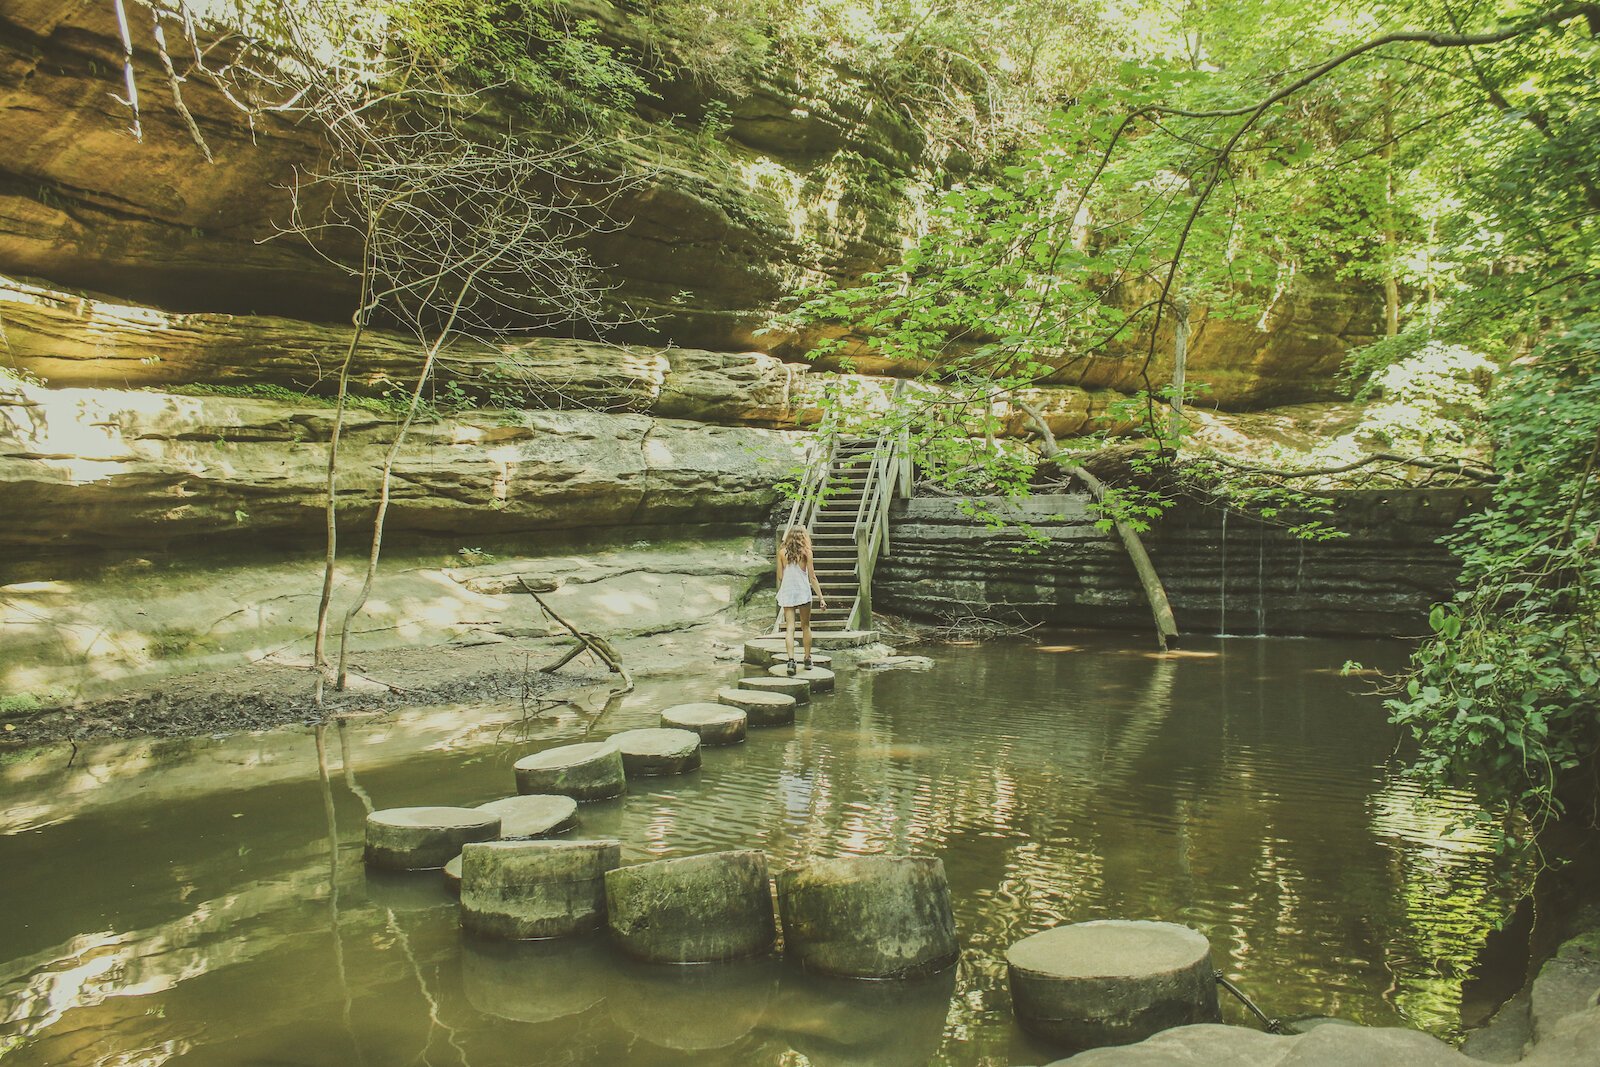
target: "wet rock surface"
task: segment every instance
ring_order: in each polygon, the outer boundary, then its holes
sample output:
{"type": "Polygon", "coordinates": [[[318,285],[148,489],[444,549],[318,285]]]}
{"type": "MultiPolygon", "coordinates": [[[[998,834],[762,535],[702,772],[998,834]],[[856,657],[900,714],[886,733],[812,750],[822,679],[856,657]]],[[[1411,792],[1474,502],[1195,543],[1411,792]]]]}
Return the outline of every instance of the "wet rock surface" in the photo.
{"type": "Polygon", "coordinates": [[[737,688],[759,692],[785,695],[791,697],[798,705],[810,702],[811,688],[809,681],[798,677],[784,674],[776,676],[760,676],[741,679],[738,683],[737,688]]]}
{"type": "Polygon", "coordinates": [[[791,678],[809,683],[808,692],[812,694],[830,693],[835,687],[835,673],[825,666],[817,665],[815,656],[813,656],[813,664],[810,668],[800,664],[793,675],[789,675],[787,665],[780,664],[769,667],[769,675],[780,679],[791,678]]]}

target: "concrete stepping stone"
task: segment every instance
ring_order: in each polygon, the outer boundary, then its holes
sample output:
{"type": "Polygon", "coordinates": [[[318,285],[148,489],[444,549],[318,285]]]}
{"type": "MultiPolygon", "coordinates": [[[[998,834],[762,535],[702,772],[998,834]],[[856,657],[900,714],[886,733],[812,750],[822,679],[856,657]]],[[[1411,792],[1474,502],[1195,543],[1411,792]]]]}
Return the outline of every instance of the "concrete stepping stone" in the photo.
{"type": "Polygon", "coordinates": [[[365,858],[369,865],[396,870],[440,869],[469,842],[492,840],[500,834],[501,819],[492,813],[470,808],[437,806],[385,809],[370,813],[366,819],[365,858]]]}
{"type": "Polygon", "coordinates": [[[759,851],[731,851],[657,861],[618,868],[606,874],[607,920],[615,941],[627,954],[647,962],[680,964],[720,962],[770,953],[777,936],[765,855],[759,851]]]}
{"type": "MultiPolygon", "coordinates": [[[[784,662],[786,658],[784,641],[782,637],[764,637],[750,639],[745,642],[743,659],[745,663],[755,666],[768,666],[784,662]]],[[[814,666],[831,667],[833,658],[816,650],[814,646],[812,658],[814,666]]],[[[797,639],[796,646],[796,658],[798,663],[803,654],[803,647],[797,639]]]]}
{"type": "Polygon", "coordinates": [[[514,764],[518,792],[525,795],[538,794],[564,795],[579,801],[593,801],[618,796],[626,790],[624,766],[621,753],[608,741],[576,744],[557,747],[525,757],[514,764]]]}
{"type": "Polygon", "coordinates": [[[814,666],[809,668],[798,666],[795,675],[789,675],[786,664],[778,664],[769,668],[769,673],[772,677],[801,679],[809,683],[809,691],[813,694],[832,692],[835,686],[835,675],[833,671],[824,667],[814,666]]]}
{"type": "Polygon", "coordinates": [[[748,717],[744,711],[727,705],[714,703],[690,703],[667,708],[661,715],[661,727],[693,731],[700,737],[702,745],[717,746],[734,744],[746,740],[748,717]]]}
{"type": "Polygon", "coordinates": [[[607,740],[619,750],[628,777],[644,777],[677,774],[696,769],[701,765],[701,742],[698,734],[691,730],[660,728],[648,728],[620,732],[607,740]]]}
{"type": "Polygon", "coordinates": [[[718,702],[743,710],[747,714],[749,726],[787,725],[794,723],[796,704],[794,698],[785,694],[730,687],[718,690],[715,697],[718,702]]]}
{"type": "Polygon", "coordinates": [[[828,859],[814,858],[789,867],[778,875],[777,888],[786,951],[808,969],[827,974],[858,978],[906,978],[933,973],[951,966],[959,955],[948,885],[942,862],[934,857],[877,855],[828,859]]]}
{"type": "Polygon", "coordinates": [[[605,921],[605,873],[620,864],[620,842],[613,840],[587,841],[534,841],[498,841],[470,844],[462,850],[461,925],[470,932],[490,938],[516,940],[564,936],[598,929],[605,921]]]}
{"type": "Polygon", "coordinates": [[[570,830],[576,825],[577,802],[572,797],[561,795],[535,794],[510,797],[477,805],[478,810],[490,812],[501,818],[501,840],[530,839],[557,835],[570,830]]]}
{"type": "Polygon", "coordinates": [[[446,863],[442,869],[447,889],[458,896],[460,891],[462,858],[460,854],[446,863]]]}
{"type": "Polygon", "coordinates": [[[758,676],[739,679],[737,688],[763,692],[783,694],[791,697],[799,704],[809,703],[811,691],[810,683],[803,678],[784,676],[777,677],[769,676],[758,676]]]}
{"type": "Polygon", "coordinates": [[[1221,1022],[1220,1008],[1209,944],[1204,936],[1184,926],[1159,921],[1101,920],[1055,927],[1017,942],[1005,953],[1014,1011],[1023,1030],[1074,1049],[1133,1044],[1165,1029],[1192,1024],[1221,1022]]]}

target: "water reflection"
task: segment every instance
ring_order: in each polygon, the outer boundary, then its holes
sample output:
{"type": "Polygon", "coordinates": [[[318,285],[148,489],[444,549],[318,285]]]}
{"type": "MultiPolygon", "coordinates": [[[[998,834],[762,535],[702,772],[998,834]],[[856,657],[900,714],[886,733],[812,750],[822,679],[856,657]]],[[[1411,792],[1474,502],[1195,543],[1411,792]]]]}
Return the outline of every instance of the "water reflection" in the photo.
{"type": "Polygon", "coordinates": [[[728,967],[650,968],[624,961],[602,939],[507,946],[464,940],[439,872],[367,873],[361,862],[362,819],[377,805],[484,802],[508,793],[513,760],[552,743],[654,724],[659,709],[709,685],[703,678],[656,684],[513,742],[521,709],[477,710],[467,731],[458,712],[195,746],[189,757],[117,762],[87,753],[118,805],[53,796],[48,775],[8,779],[7,806],[51,815],[0,839],[1,1057],[9,1064],[146,1062],[451,1063],[882,1065],[1048,1062],[1053,1053],[1013,1027],[999,954],[1011,941],[1056,923],[1114,916],[1182,921],[1209,934],[1220,965],[1274,1015],[1325,1015],[1451,1031],[1463,974],[1513,895],[1483,838],[1453,828],[1471,809],[1464,797],[1425,797],[1387,771],[1394,740],[1373,700],[1328,670],[1349,657],[1380,664],[1402,650],[1315,641],[1223,641],[1189,650],[1204,655],[1150,660],[1141,645],[1078,635],[1055,646],[941,650],[931,673],[842,674],[840,692],[817,700],[794,727],[754,730],[746,744],[709,752],[700,773],[631,784],[626,797],[580,807],[578,835],[620,837],[627,861],[729,848],[765,848],[775,868],[799,856],[911,850],[944,858],[965,953],[959,969],[913,985],[829,982],[770,960],[728,967]]]}

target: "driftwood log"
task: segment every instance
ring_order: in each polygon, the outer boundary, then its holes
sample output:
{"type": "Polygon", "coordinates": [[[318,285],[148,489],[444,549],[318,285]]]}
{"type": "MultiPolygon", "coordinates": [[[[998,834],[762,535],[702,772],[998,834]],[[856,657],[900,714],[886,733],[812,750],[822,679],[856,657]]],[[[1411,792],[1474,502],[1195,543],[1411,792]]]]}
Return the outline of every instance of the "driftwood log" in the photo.
{"type": "MultiPolygon", "coordinates": [[[[1136,530],[1129,524],[1112,514],[1112,520],[1136,572],[1151,609],[1155,625],[1158,646],[1162,652],[1180,635],[1163,585],[1136,530]]],[[[1039,411],[1027,402],[1013,399],[1013,403],[1031,418],[1039,438],[1041,455],[1064,473],[1082,483],[1097,503],[1103,503],[1107,489],[1100,479],[1082,467],[1062,458],[1053,434],[1039,411]]]]}
{"type": "Polygon", "coordinates": [[[620,675],[626,687],[624,692],[631,691],[634,684],[619,655],[605,639],[592,633],[580,630],[554,610],[520,575],[517,580],[523,589],[547,615],[570,633],[580,643],[557,661],[540,669],[542,673],[553,673],[587,650],[592,653],[613,672],[620,675]]]}

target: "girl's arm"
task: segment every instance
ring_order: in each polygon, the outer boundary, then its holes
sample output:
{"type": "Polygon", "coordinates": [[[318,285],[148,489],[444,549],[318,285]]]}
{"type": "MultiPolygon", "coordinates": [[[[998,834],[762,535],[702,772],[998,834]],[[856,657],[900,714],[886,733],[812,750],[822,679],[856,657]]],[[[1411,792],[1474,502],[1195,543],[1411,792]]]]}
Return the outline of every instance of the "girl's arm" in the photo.
{"type": "Polygon", "coordinates": [[[807,573],[812,588],[816,595],[820,607],[826,609],[826,601],[816,575],[814,557],[808,554],[806,563],[807,573]]]}
{"type": "Polygon", "coordinates": [[[783,577],[785,568],[785,564],[781,543],[777,549],[776,558],[776,575],[777,581],[781,584],[783,577]]]}

